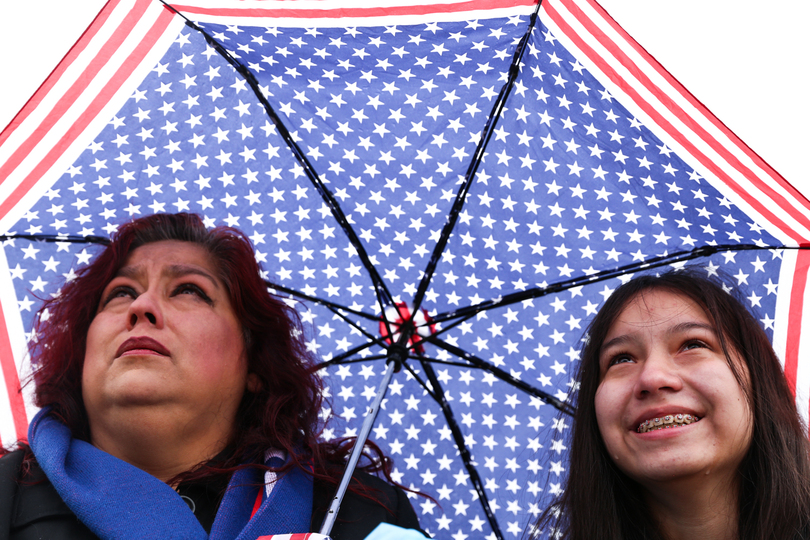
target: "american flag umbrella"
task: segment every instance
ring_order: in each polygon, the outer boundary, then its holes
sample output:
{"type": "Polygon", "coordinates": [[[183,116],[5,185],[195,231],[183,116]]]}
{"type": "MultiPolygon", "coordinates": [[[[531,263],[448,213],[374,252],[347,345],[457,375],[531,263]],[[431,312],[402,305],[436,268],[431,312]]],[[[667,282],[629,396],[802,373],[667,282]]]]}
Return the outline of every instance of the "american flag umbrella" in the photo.
{"type": "Polygon", "coordinates": [[[27,385],[26,344],[39,299],[53,293],[98,251],[96,244],[129,219],[155,212],[198,212],[208,224],[237,226],[250,235],[270,286],[298,310],[307,327],[307,346],[323,360],[330,405],[324,439],[356,435],[392,358],[397,368],[370,435],[396,462],[395,479],[434,497],[413,500],[424,529],[440,539],[517,538],[559,490],[566,471],[566,448],[557,435],[570,427],[563,403],[576,386],[571,377],[586,324],[615,286],[635,274],[694,263],[731,277],[728,287],[741,287],[772,338],[805,417],[809,381],[801,337],[807,274],[808,202],[688,93],[592,0],[405,2],[370,8],[360,3],[191,0],[169,6],[156,0],[111,0],[47,81],[0,136],[0,230],[6,233],[0,257],[0,357],[6,392],[0,396],[0,436],[4,445],[24,436],[32,412],[27,385]]]}

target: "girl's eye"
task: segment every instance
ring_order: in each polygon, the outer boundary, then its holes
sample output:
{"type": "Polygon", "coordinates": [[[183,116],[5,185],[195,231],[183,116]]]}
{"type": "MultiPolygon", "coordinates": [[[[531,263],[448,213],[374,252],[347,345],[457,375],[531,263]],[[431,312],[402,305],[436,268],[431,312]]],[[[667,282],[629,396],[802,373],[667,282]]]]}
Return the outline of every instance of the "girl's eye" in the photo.
{"type": "Polygon", "coordinates": [[[209,304],[213,303],[209,296],[204,292],[202,288],[192,283],[185,283],[178,286],[174,291],[174,295],[181,295],[186,294],[191,295],[195,295],[204,301],[209,304]]]}
{"type": "Polygon", "coordinates": [[[608,363],[608,367],[619,364],[628,363],[633,361],[632,357],[628,354],[624,353],[614,354],[609,360],[608,363]]]}
{"type": "Polygon", "coordinates": [[[700,348],[707,348],[708,346],[702,340],[693,339],[688,341],[684,343],[683,348],[685,350],[690,350],[700,348]]]}

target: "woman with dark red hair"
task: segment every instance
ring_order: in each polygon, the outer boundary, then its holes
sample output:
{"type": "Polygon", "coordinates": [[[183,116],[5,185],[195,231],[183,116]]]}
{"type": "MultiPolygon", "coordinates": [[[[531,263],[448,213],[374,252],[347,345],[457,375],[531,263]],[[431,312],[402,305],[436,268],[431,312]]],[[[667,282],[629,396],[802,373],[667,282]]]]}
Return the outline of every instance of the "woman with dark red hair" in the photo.
{"type": "MultiPolygon", "coordinates": [[[[208,230],[197,215],[152,215],[123,225],[105,250],[41,308],[32,349],[36,404],[42,409],[30,425],[28,443],[0,459],[0,538],[23,539],[257,538],[267,535],[317,531],[339,480],[347,447],[317,441],[322,387],[302,340],[300,324],[294,311],[268,293],[248,239],[238,230],[222,227],[208,230]]],[[[402,491],[373,475],[357,472],[332,534],[333,540],[363,538],[381,522],[418,529],[418,520],[402,491]]],[[[390,467],[385,458],[376,461],[378,470],[390,467]]]]}

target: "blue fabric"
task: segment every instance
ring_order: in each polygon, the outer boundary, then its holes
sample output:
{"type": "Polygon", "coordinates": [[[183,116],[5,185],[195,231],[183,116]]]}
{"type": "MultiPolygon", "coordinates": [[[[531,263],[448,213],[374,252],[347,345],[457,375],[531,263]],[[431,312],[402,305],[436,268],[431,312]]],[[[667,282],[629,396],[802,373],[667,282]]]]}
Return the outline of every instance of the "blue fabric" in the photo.
{"type": "MultiPolygon", "coordinates": [[[[29,444],[39,464],[65,503],[92,532],[104,540],[156,539],[205,540],[209,537],[187,505],[171,487],[149,474],[82,441],[73,439],[68,428],[50,415],[47,407],[36,415],[29,427],[29,444]]],[[[210,536],[210,540],[253,540],[262,535],[308,532],[311,518],[313,490],[312,479],[296,468],[278,480],[271,493],[251,520],[251,513],[263,479],[261,471],[250,468],[238,471],[233,475],[216,517],[210,536]]]]}

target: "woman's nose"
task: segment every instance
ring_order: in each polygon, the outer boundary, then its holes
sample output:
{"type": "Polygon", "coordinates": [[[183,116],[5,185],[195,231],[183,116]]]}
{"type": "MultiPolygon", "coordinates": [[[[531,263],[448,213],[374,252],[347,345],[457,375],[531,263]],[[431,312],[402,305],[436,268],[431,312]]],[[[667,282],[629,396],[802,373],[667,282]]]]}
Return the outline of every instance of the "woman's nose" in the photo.
{"type": "Polygon", "coordinates": [[[639,372],[638,378],[636,382],[636,396],[641,397],[660,392],[677,391],[682,388],[682,381],[676,365],[671,356],[665,352],[652,352],[644,361],[639,372]]]}
{"type": "Polygon", "coordinates": [[[127,326],[128,330],[133,330],[137,324],[146,324],[158,327],[163,326],[163,318],[161,309],[153,293],[149,291],[146,291],[133,300],[129,307],[127,314],[127,326]]]}

